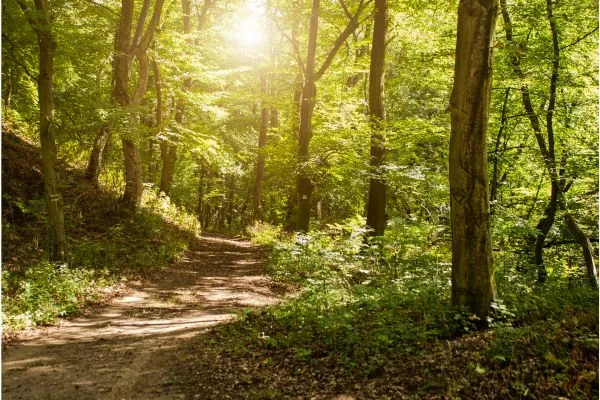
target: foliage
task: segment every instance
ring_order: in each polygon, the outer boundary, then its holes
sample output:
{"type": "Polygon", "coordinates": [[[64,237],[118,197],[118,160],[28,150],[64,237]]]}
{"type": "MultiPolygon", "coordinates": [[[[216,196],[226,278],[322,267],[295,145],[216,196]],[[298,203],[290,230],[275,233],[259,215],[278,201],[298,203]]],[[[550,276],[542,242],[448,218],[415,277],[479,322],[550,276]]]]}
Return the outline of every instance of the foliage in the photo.
{"type": "Polygon", "coordinates": [[[249,235],[252,242],[262,245],[271,246],[275,245],[278,241],[282,233],[282,229],[280,227],[269,224],[264,222],[257,221],[252,225],[248,226],[247,231],[249,235]]]}
{"type": "Polygon", "coordinates": [[[99,301],[106,296],[105,289],[115,282],[115,277],[109,277],[107,269],[93,269],[71,268],[64,264],[56,265],[49,262],[42,262],[29,268],[22,277],[15,273],[8,271],[2,271],[2,288],[3,296],[2,319],[4,330],[4,335],[8,335],[17,330],[32,326],[54,322],[57,317],[68,316],[78,312],[80,308],[90,303],[99,301]]]}
{"type": "Polygon", "coordinates": [[[39,183],[39,157],[34,147],[11,133],[11,128],[3,133],[3,172],[12,176],[20,173],[21,181],[10,180],[5,184],[3,194],[3,249],[2,294],[4,335],[9,336],[21,329],[37,325],[52,323],[59,317],[74,314],[87,305],[104,299],[112,293],[111,287],[121,279],[153,269],[164,267],[181,256],[199,232],[199,225],[196,218],[164,197],[155,194],[149,190],[145,192],[142,208],[135,215],[119,215],[114,196],[83,181],[81,172],[63,165],[65,191],[65,208],[69,217],[65,223],[72,234],[68,243],[71,251],[68,265],[56,265],[47,261],[43,249],[46,245],[44,235],[46,220],[45,207],[39,183]]]}

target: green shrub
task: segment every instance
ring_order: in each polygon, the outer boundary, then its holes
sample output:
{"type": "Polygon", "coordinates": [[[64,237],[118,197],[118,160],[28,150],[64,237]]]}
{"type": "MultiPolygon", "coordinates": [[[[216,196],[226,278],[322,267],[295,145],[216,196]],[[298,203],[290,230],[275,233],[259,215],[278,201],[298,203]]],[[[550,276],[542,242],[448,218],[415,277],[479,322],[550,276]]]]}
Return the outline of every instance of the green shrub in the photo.
{"type": "Polygon", "coordinates": [[[36,325],[53,323],[58,316],[66,316],[77,312],[78,308],[87,303],[99,300],[102,296],[104,288],[112,283],[106,270],[72,269],[63,264],[57,265],[47,262],[42,262],[29,268],[22,277],[4,271],[2,275],[2,284],[3,294],[10,293],[10,296],[3,296],[2,318],[5,329],[12,331],[36,325]]]}
{"type": "Polygon", "coordinates": [[[269,246],[273,246],[280,240],[282,232],[282,228],[278,226],[275,226],[265,222],[257,221],[251,225],[246,228],[251,241],[257,244],[269,246]]]}

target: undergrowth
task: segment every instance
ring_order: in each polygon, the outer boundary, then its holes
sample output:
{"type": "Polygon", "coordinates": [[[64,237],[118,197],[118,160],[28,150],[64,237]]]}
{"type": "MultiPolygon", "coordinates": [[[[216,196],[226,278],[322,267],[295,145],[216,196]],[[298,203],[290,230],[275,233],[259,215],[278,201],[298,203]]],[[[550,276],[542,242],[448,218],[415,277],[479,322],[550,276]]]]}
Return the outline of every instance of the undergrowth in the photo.
{"type": "MultiPolygon", "coordinates": [[[[197,235],[199,227],[195,217],[170,203],[168,198],[146,190],[144,194],[141,208],[135,215],[123,217],[116,214],[106,215],[100,220],[107,224],[107,228],[74,223],[72,227],[69,245],[70,255],[68,263],[52,263],[45,259],[28,264],[18,259],[16,264],[9,262],[2,272],[2,311],[3,333],[6,337],[28,327],[53,323],[57,318],[78,313],[86,305],[101,301],[110,295],[112,286],[126,277],[142,273],[148,270],[163,267],[182,256],[191,240],[197,235]]],[[[38,202],[30,202],[40,209],[30,209],[34,215],[43,216],[45,211],[38,202]]],[[[66,204],[67,211],[73,211],[73,205],[66,204]]],[[[4,230],[11,229],[10,224],[4,230]]]]}
{"type": "Polygon", "coordinates": [[[476,318],[465,310],[450,308],[450,254],[443,227],[397,220],[395,226],[383,239],[365,242],[360,220],[342,225],[332,225],[323,231],[288,238],[282,237],[273,247],[269,264],[272,277],[301,286],[301,293],[280,305],[261,312],[248,312],[223,335],[232,342],[222,347],[244,351],[258,347],[264,351],[283,352],[299,363],[323,362],[352,374],[369,378],[378,376],[390,363],[407,362],[415,357],[432,357],[432,349],[442,343],[451,343],[465,335],[481,342],[482,349],[467,352],[466,365],[456,365],[439,388],[445,395],[476,397],[489,390],[499,396],[509,398],[564,396],[571,398],[597,398],[598,372],[598,291],[586,284],[584,273],[565,279],[559,261],[549,260],[551,274],[544,285],[536,285],[533,267],[528,274],[511,268],[515,253],[498,254],[496,258],[498,298],[493,304],[488,323],[492,334],[488,335],[474,329],[476,318]],[[453,379],[465,381],[469,384],[452,384],[453,379]]]}

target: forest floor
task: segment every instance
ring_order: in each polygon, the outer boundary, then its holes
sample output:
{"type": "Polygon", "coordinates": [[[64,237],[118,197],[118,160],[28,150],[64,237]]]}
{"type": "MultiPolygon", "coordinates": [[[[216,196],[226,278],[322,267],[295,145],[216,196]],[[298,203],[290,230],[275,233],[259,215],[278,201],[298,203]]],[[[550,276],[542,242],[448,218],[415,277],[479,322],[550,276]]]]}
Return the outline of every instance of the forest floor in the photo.
{"type": "Polygon", "coordinates": [[[85,316],[71,320],[63,320],[58,326],[38,329],[29,332],[20,340],[5,345],[2,354],[2,398],[10,399],[173,399],[186,397],[170,379],[169,366],[162,363],[173,349],[181,347],[182,342],[192,337],[209,333],[212,326],[235,319],[236,311],[278,303],[284,289],[264,276],[265,251],[249,242],[217,236],[205,236],[192,246],[186,257],[165,270],[153,272],[150,276],[130,286],[126,293],[103,306],[92,310],[85,316]]]}

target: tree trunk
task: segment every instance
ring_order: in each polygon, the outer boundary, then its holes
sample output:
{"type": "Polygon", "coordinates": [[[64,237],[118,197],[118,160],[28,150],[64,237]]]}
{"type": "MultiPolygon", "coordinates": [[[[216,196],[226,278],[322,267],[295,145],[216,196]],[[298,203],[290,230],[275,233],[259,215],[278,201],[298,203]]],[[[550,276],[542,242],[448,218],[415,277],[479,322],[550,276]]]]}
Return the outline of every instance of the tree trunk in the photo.
{"type": "Polygon", "coordinates": [[[254,189],[253,204],[253,221],[263,221],[262,189],[262,184],[264,179],[265,169],[265,150],[267,139],[267,133],[269,121],[269,109],[266,103],[266,98],[268,91],[268,85],[266,71],[261,72],[261,94],[262,100],[261,118],[259,130],[259,136],[257,154],[257,163],[254,189]]]}
{"type": "Polygon", "coordinates": [[[312,119],[316,96],[315,71],[315,61],[317,42],[318,24],[320,8],[320,0],[313,0],[312,6],[306,64],[300,108],[300,122],[298,138],[299,142],[298,157],[298,164],[299,169],[297,181],[298,205],[298,216],[297,229],[302,232],[308,232],[310,219],[310,199],[312,194],[313,186],[310,176],[309,155],[309,144],[312,137],[312,119]]]}
{"type": "Polygon", "coordinates": [[[538,276],[538,282],[542,283],[546,281],[547,273],[546,268],[544,264],[543,257],[544,246],[547,235],[554,224],[556,214],[558,206],[558,202],[559,190],[558,186],[555,182],[551,182],[551,197],[549,203],[546,208],[543,216],[537,225],[536,228],[538,232],[536,237],[534,251],[534,263],[536,267],[538,276]]]}
{"type": "Polygon", "coordinates": [[[369,83],[369,112],[371,127],[370,168],[370,176],[366,223],[371,236],[382,236],[385,230],[386,220],[386,185],[383,167],[385,152],[384,124],[385,118],[384,93],[385,59],[386,36],[388,19],[387,14],[387,0],[375,0],[374,29],[372,43],[369,83]]]}
{"type": "Polygon", "coordinates": [[[161,162],[162,166],[161,171],[161,176],[160,180],[159,191],[163,193],[168,196],[172,188],[172,184],[175,171],[176,162],[178,158],[178,153],[177,155],[178,148],[176,144],[170,144],[163,140],[160,144],[161,162]]]}
{"type": "Polygon", "coordinates": [[[111,135],[111,130],[107,124],[103,124],[100,128],[96,136],[88,164],[85,174],[86,179],[97,185],[98,184],[98,180],[102,169],[103,159],[107,143],[110,141],[111,135]]]}
{"type": "Polygon", "coordinates": [[[40,141],[42,157],[42,166],[44,178],[44,194],[48,216],[50,244],[51,248],[50,255],[51,260],[64,261],[67,256],[67,243],[64,225],[63,200],[59,190],[58,179],[56,172],[57,152],[53,127],[53,115],[54,109],[53,94],[54,53],[57,46],[52,33],[49,12],[49,6],[47,0],[34,0],[35,11],[29,9],[24,0],[20,0],[19,4],[25,15],[31,27],[35,32],[38,38],[39,52],[39,75],[37,80],[40,112],[40,141]]]}
{"type": "MultiPolygon", "coordinates": [[[[295,78],[293,100],[293,107],[291,121],[292,140],[295,145],[298,140],[298,135],[300,118],[300,114],[302,94],[302,76],[298,74],[295,78]]],[[[296,211],[298,200],[297,184],[294,189],[290,191],[286,203],[286,215],[285,219],[286,223],[286,229],[293,232],[296,228],[296,224],[298,219],[296,211]]],[[[296,172],[298,169],[296,164],[296,166],[296,172]]]]}
{"type": "Polygon", "coordinates": [[[203,167],[199,165],[198,170],[199,179],[198,190],[198,196],[197,213],[197,217],[198,221],[202,224],[203,218],[203,214],[204,192],[204,181],[205,171],[203,167]]]}
{"type": "Polygon", "coordinates": [[[581,247],[585,261],[587,274],[591,285],[597,288],[598,282],[598,272],[594,260],[594,250],[588,236],[582,231],[570,213],[565,213],[564,218],[566,225],[581,247]]]}
{"type": "Polygon", "coordinates": [[[488,186],[487,147],[487,133],[492,75],[492,46],[497,7],[496,0],[461,0],[458,13],[458,32],[456,50],[455,75],[451,101],[451,131],[449,161],[451,204],[452,252],[452,301],[454,305],[467,307],[484,322],[495,294],[488,186]]]}
{"type": "Polygon", "coordinates": [[[279,128],[280,123],[279,120],[279,110],[276,108],[271,108],[270,125],[273,128],[279,128]]]}
{"type": "Polygon", "coordinates": [[[136,210],[140,206],[143,190],[142,167],[140,153],[138,146],[132,140],[123,139],[122,142],[125,165],[125,174],[126,184],[125,191],[121,200],[123,207],[128,210],[136,210]]]}
{"type": "MultiPolygon", "coordinates": [[[[150,10],[150,0],[144,0],[137,22],[135,33],[131,37],[134,9],[134,0],[121,0],[121,8],[115,41],[115,51],[113,69],[113,100],[122,107],[128,108],[131,114],[130,120],[132,124],[137,123],[132,107],[140,105],[146,92],[149,75],[149,63],[147,51],[152,41],[154,33],[159,22],[165,0],[156,0],[150,21],[146,24],[146,20],[150,10]],[[129,93],[131,70],[135,59],[138,66],[137,80],[132,94],[129,93]]],[[[140,204],[143,191],[143,173],[139,148],[135,141],[129,138],[122,138],[125,169],[125,190],[121,200],[123,207],[131,211],[136,211],[140,204]]]]}
{"type": "Polygon", "coordinates": [[[231,174],[228,178],[227,198],[226,225],[228,230],[231,230],[233,224],[234,214],[235,187],[235,175],[231,174]]]}
{"type": "Polygon", "coordinates": [[[298,165],[299,169],[297,185],[298,201],[298,216],[297,229],[302,232],[309,232],[310,212],[311,197],[313,189],[313,184],[310,177],[309,148],[309,143],[312,136],[312,117],[315,103],[316,91],[316,86],[313,80],[306,79],[304,84],[301,109],[299,135],[298,165]]]}
{"type": "MultiPolygon", "coordinates": [[[[168,196],[171,190],[175,171],[175,167],[178,157],[178,148],[177,143],[173,142],[168,144],[163,142],[160,147],[161,151],[161,155],[162,167],[159,191],[168,196]]],[[[190,0],[182,0],[183,24],[183,32],[186,37],[186,43],[190,46],[194,45],[193,40],[190,36],[191,32],[191,21],[190,17],[191,11],[191,7],[190,0]]],[[[178,124],[182,125],[184,121],[185,107],[185,98],[179,98],[176,109],[175,120],[178,124]]],[[[191,86],[191,78],[186,77],[181,85],[184,92],[188,90],[191,86]]]]}

